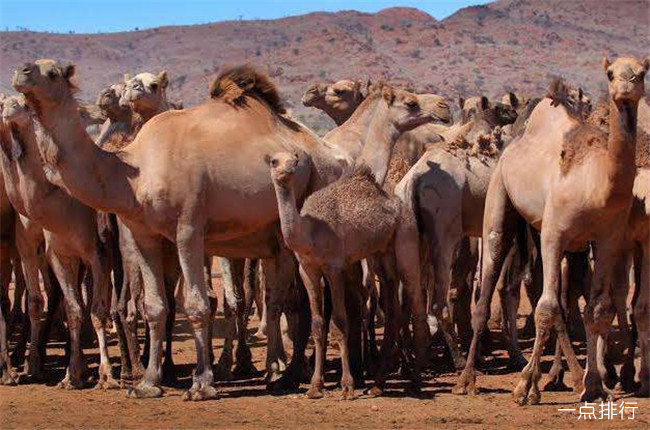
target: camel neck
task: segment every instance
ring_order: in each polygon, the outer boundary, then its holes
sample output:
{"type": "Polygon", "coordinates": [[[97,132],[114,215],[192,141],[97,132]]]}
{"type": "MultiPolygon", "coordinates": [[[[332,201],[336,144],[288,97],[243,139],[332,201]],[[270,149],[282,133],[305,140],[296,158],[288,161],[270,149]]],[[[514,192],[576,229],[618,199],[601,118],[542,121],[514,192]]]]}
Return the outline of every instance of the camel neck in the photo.
{"type": "Polygon", "coordinates": [[[166,100],[163,100],[159,105],[155,107],[143,106],[134,106],[134,110],[142,119],[145,123],[158,114],[166,111],[170,110],[170,107],[166,100]]]}
{"type": "Polygon", "coordinates": [[[84,128],[77,110],[77,102],[70,96],[57,105],[44,107],[37,101],[33,104],[44,129],[52,139],[46,139],[39,149],[45,162],[55,168],[67,191],[74,197],[86,205],[99,210],[121,214],[130,212],[134,206],[134,194],[129,182],[128,173],[130,168],[120,159],[116,153],[106,152],[97,147],[84,128]]]}
{"type": "Polygon", "coordinates": [[[400,135],[400,131],[391,122],[388,115],[388,106],[384,103],[380,103],[376,109],[363,138],[364,143],[362,151],[356,164],[366,164],[373,173],[378,184],[383,185],[394,146],[400,135]]]}
{"type": "Polygon", "coordinates": [[[294,251],[298,251],[306,247],[307,243],[307,234],[303,220],[298,211],[293,185],[284,186],[274,182],[278,206],[281,228],[284,240],[287,246],[294,251]]]}
{"type": "Polygon", "coordinates": [[[612,170],[609,177],[622,180],[624,186],[631,185],[635,174],[634,164],[636,148],[636,138],[637,118],[638,102],[627,102],[617,103],[610,100],[610,113],[608,145],[608,152],[612,170]]]}
{"type": "Polygon", "coordinates": [[[326,140],[337,145],[347,152],[352,159],[358,158],[361,153],[365,143],[364,136],[366,135],[371,122],[374,116],[374,112],[381,103],[382,97],[379,95],[374,95],[365,99],[345,122],[325,136],[326,140]]]}

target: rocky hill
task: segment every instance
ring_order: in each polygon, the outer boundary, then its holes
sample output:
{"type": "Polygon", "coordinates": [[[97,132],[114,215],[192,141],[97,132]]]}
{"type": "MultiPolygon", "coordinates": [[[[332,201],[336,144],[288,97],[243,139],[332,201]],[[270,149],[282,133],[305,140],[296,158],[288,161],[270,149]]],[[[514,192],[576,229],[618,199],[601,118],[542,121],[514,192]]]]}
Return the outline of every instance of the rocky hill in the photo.
{"type": "Polygon", "coordinates": [[[600,66],[602,53],[644,55],[650,52],[650,3],[646,0],[623,0],[598,2],[591,0],[502,0],[488,5],[465,8],[440,22],[418,9],[394,8],[370,14],[353,11],[317,13],[275,20],[220,22],[206,25],[162,27],[141,31],[106,34],[55,34],[24,31],[0,33],[0,90],[10,92],[11,69],[25,61],[46,57],[74,62],[77,66],[81,100],[92,101],[101,88],[122,78],[124,73],[167,70],[170,78],[169,98],[183,101],[186,106],[199,103],[206,98],[208,84],[222,65],[249,62],[267,71],[280,87],[288,105],[300,119],[321,132],[333,124],[321,114],[300,104],[301,93],[311,82],[344,78],[383,79],[421,91],[430,91],[451,97],[485,94],[495,98],[511,88],[530,95],[542,93],[553,76],[562,75],[572,84],[581,85],[596,99],[603,91],[605,83],[600,66]]]}

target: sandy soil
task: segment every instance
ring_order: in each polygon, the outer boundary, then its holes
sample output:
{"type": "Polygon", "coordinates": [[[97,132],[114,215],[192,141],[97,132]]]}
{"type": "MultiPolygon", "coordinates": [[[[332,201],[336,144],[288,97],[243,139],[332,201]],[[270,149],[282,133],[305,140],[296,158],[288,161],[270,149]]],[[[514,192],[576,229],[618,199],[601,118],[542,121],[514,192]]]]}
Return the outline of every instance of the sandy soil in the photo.
{"type": "MultiPolygon", "coordinates": [[[[126,399],[124,390],[104,392],[91,389],[79,391],[64,391],[54,386],[64,375],[64,361],[62,343],[51,342],[45,367],[49,378],[44,385],[23,385],[15,387],[0,387],[0,429],[39,428],[193,428],[212,427],[235,428],[374,428],[552,428],[650,428],[650,400],[633,398],[620,394],[618,401],[637,402],[635,420],[612,419],[587,422],[578,419],[578,412],[560,412],[558,408],[579,408],[577,394],[571,392],[543,393],[543,405],[519,407],[512,401],[510,392],[516,383],[518,375],[504,371],[506,356],[504,350],[498,350],[486,366],[488,374],[479,376],[480,394],[476,396],[454,396],[450,391],[456,377],[456,373],[431,374],[426,379],[426,385],[421,396],[416,398],[403,394],[404,381],[392,380],[385,398],[368,398],[358,389],[359,398],[353,401],[340,401],[336,385],[336,351],[330,348],[327,393],[325,398],[317,401],[304,398],[305,384],[298,393],[278,396],[267,395],[262,372],[253,379],[217,384],[222,395],[218,400],[195,403],[181,401],[181,394],[190,386],[191,372],[195,362],[194,345],[184,320],[178,319],[173,347],[179,380],[175,387],[167,387],[163,398],[147,400],[126,399]]],[[[252,348],[255,366],[260,370],[264,367],[265,342],[254,342],[252,348]]],[[[215,356],[221,353],[223,318],[218,316],[216,323],[215,356]]],[[[93,371],[98,361],[97,351],[89,348],[86,352],[93,371]]],[[[110,349],[117,371],[119,351],[113,339],[110,349]]],[[[532,342],[524,339],[525,352],[529,355],[532,342]]],[[[543,371],[548,372],[551,356],[546,356],[543,371]]],[[[568,372],[565,381],[571,381],[568,372]]]]}

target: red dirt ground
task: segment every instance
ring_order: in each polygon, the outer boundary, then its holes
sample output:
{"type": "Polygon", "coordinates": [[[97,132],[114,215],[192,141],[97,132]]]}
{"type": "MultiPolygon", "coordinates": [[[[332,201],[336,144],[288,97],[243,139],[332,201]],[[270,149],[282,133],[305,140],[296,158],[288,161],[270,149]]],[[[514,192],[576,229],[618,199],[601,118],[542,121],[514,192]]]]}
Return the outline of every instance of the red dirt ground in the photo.
{"type": "MultiPolygon", "coordinates": [[[[387,397],[370,399],[357,389],[358,400],[340,402],[333,369],[329,375],[325,398],[317,401],[304,398],[305,384],[299,393],[277,396],[266,394],[262,373],[254,379],[218,384],[221,396],[218,400],[194,403],[181,401],[182,391],[189,386],[191,373],[195,360],[194,345],[184,320],[179,318],[173,343],[174,357],[180,379],[175,387],[167,388],[163,398],[146,400],[127,399],[123,390],[105,392],[88,389],[80,391],[63,391],[54,385],[64,376],[62,343],[50,343],[46,368],[49,378],[45,385],[23,385],[15,387],[0,387],[0,429],[48,428],[201,428],[210,427],[233,428],[308,428],[312,429],[335,428],[500,428],[634,428],[650,428],[650,400],[634,398],[620,393],[617,401],[637,402],[635,420],[614,419],[587,422],[578,419],[578,412],[560,412],[557,408],[579,408],[578,395],[571,392],[543,393],[542,405],[519,407],[510,398],[518,377],[518,373],[507,373],[498,365],[493,366],[488,375],[479,375],[478,382],[482,390],[478,396],[456,396],[449,393],[457,375],[449,373],[427,377],[425,387],[420,398],[409,397],[403,393],[403,381],[390,381],[387,397]]],[[[265,342],[255,342],[252,347],[255,367],[264,368],[265,342]]],[[[219,316],[216,322],[215,356],[221,353],[223,317],[219,316]]],[[[92,363],[91,370],[97,363],[97,350],[85,350],[92,363]]],[[[114,340],[110,352],[117,366],[119,353],[114,340]]],[[[494,363],[505,362],[505,351],[495,352],[494,363]]],[[[551,356],[546,356],[543,370],[548,373],[551,356]]],[[[337,352],[331,347],[328,360],[336,360],[337,352]]],[[[524,341],[527,355],[533,342],[524,341]]],[[[528,313],[529,307],[524,303],[523,310],[528,313]]],[[[571,381],[568,372],[565,381],[571,381]]]]}

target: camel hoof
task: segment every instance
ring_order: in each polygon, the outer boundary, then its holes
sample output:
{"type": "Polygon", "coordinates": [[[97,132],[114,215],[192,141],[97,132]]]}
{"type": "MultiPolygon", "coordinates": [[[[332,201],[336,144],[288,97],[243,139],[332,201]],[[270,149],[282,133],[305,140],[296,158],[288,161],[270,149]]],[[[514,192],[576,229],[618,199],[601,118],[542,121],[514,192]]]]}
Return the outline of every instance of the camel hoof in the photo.
{"type": "Polygon", "coordinates": [[[515,371],[521,371],[528,363],[528,361],[520,354],[516,355],[516,356],[509,358],[507,366],[508,370],[515,371]]]}
{"type": "Polygon", "coordinates": [[[143,382],[141,382],[135,387],[127,390],[127,397],[132,398],[155,398],[162,397],[163,391],[160,387],[143,382]]]}
{"type": "Polygon", "coordinates": [[[307,391],[306,396],[307,398],[312,399],[320,399],[324,397],[324,394],[322,389],[312,387],[307,391]]]}
{"type": "Polygon", "coordinates": [[[582,392],[580,398],[580,403],[585,402],[592,403],[599,399],[605,402],[610,402],[614,401],[614,396],[609,390],[605,388],[603,384],[596,384],[588,388],[586,387],[582,392]]]}
{"type": "Polygon", "coordinates": [[[214,371],[214,379],[218,381],[223,381],[228,382],[233,380],[234,378],[233,374],[230,369],[230,366],[225,365],[221,363],[218,363],[214,371]]]}
{"type": "Polygon", "coordinates": [[[257,374],[258,371],[252,363],[251,361],[247,361],[243,363],[237,363],[232,373],[232,375],[239,377],[251,377],[257,374]]]}
{"type": "Polygon", "coordinates": [[[5,386],[14,386],[18,384],[18,378],[17,374],[14,373],[16,372],[12,372],[9,370],[5,369],[0,376],[0,385],[5,386]]]}
{"type": "Polygon", "coordinates": [[[632,392],[640,387],[635,380],[635,376],[636,370],[633,362],[626,361],[621,368],[619,378],[619,382],[616,387],[620,389],[624,392],[632,392]]]}
{"type": "Polygon", "coordinates": [[[549,373],[549,380],[544,386],[543,391],[552,392],[558,392],[571,391],[571,388],[567,386],[564,382],[564,377],[565,371],[562,369],[554,375],[549,373]]]}
{"type": "Polygon", "coordinates": [[[646,380],[644,384],[643,382],[641,386],[635,393],[635,396],[638,397],[642,398],[646,398],[650,397],[650,385],[649,385],[646,380]]]}
{"type": "Polygon", "coordinates": [[[379,397],[383,396],[383,390],[377,386],[373,386],[368,390],[364,393],[371,397],[379,397]]]}
{"type": "Polygon", "coordinates": [[[469,394],[474,395],[476,394],[475,377],[475,373],[471,372],[464,371],[459,378],[458,382],[452,389],[452,394],[459,395],[465,395],[469,394]]]}
{"type": "Polygon", "coordinates": [[[61,389],[70,390],[78,390],[84,388],[84,384],[81,380],[74,378],[66,377],[65,379],[60,382],[59,382],[57,386],[61,389]]]}
{"type": "Polygon", "coordinates": [[[95,387],[95,389],[100,389],[105,391],[108,390],[119,389],[121,384],[116,381],[112,376],[106,377],[101,377],[100,375],[100,378],[95,387]]]}
{"type": "Polygon", "coordinates": [[[526,378],[522,377],[513,391],[512,396],[513,394],[513,400],[520,406],[525,406],[528,402],[528,396],[530,388],[530,382],[526,378]]]}
{"type": "Polygon", "coordinates": [[[217,398],[218,394],[217,390],[211,385],[200,383],[195,383],[193,387],[189,390],[184,393],[182,399],[185,401],[202,401],[217,398]]]}
{"type": "Polygon", "coordinates": [[[346,400],[354,400],[357,398],[353,387],[347,387],[342,389],[341,398],[341,400],[345,401],[346,400]]]}
{"type": "Polygon", "coordinates": [[[267,383],[267,391],[271,393],[283,393],[298,390],[300,382],[288,374],[284,374],[278,379],[267,383]]]}

